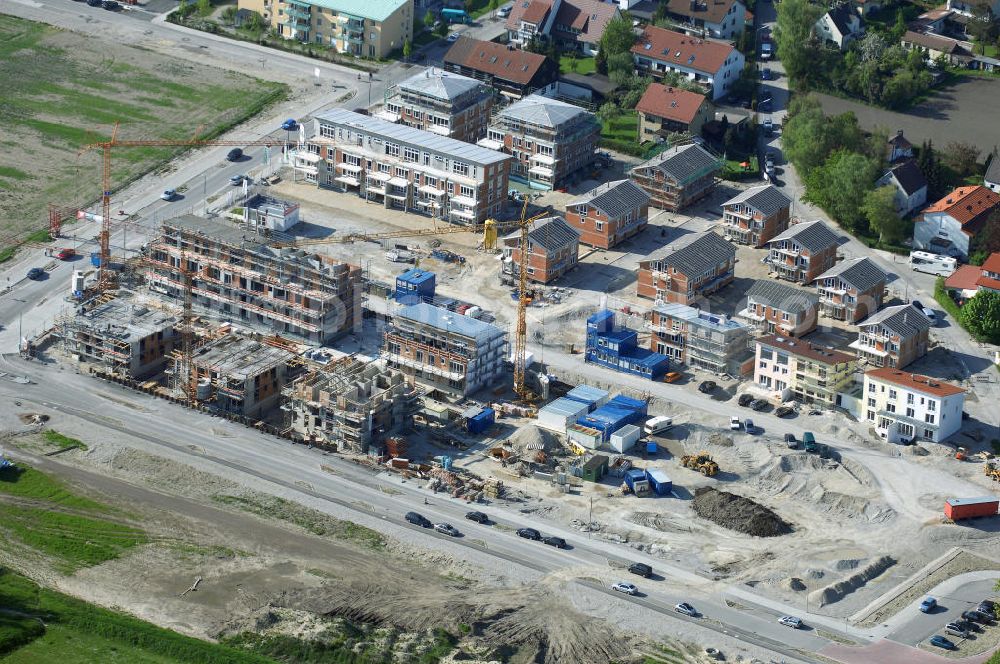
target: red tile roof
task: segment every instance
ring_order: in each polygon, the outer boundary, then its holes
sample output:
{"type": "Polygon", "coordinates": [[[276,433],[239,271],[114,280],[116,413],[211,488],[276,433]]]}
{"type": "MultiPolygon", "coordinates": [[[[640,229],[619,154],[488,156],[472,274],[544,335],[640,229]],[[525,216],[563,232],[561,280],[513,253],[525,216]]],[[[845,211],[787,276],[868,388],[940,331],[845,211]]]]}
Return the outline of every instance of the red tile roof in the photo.
{"type": "Polygon", "coordinates": [[[777,335],[768,335],[757,340],[758,344],[786,351],[790,354],[806,358],[825,365],[846,364],[856,361],[857,356],[828,347],[819,346],[797,338],[789,338],[777,335]]]}
{"type": "Polygon", "coordinates": [[[986,277],[981,277],[976,284],[979,288],[984,288],[996,291],[1000,291],[1000,280],[990,278],[986,277]]]}
{"type": "Polygon", "coordinates": [[[982,276],[980,267],[971,265],[962,265],[956,271],[946,278],[945,283],[945,288],[952,289],[970,291],[976,290],[977,282],[982,276]]]}
{"type": "Polygon", "coordinates": [[[681,33],[652,26],[646,26],[631,51],[639,56],[712,74],[718,72],[735,49],[729,44],[689,36],[681,33]]]}
{"type": "Polygon", "coordinates": [[[617,5],[596,0],[563,0],[554,20],[553,32],[566,38],[581,42],[596,43],[600,40],[609,22],[619,13],[617,5]],[[575,34],[562,31],[558,26],[568,26],[579,32],[575,34]]]}
{"type": "Polygon", "coordinates": [[[964,389],[949,383],[923,375],[906,372],[897,369],[885,367],[866,372],[866,377],[872,378],[897,385],[920,393],[943,397],[965,393],[964,389]]]}
{"type": "Polygon", "coordinates": [[[651,83],[636,106],[637,111],[687,124],[693,121],[702,105],[707,102],[705,96],[697,93],[656,83],[651,83]]]}
{"type": "Polygon", "coordinates": [[[525,86],[531,81],[546,61],[545,56],[518,49],[508,49],[506,45],[461,37],[444,56],[445,64],[453,64],[489,74],[497,78],[525,86]]]}
{"type": "Polygon", "coordinates": [[[1000,274],[1000,252],[993,252],[981,266],[981,270],[1000,274]]]}
{"type": "Polygon", "coordinates": [[[958,187],[946,196],[924,210],[924,214],[941,212],[947,214],[960,223],[964,232],[968,235],[972,235],[985,220],[989,213],[1000,205],[1000,195],[981,185],[958,187]]]}
{"type": "Polygon", "coordinates": [[[539,25],[543,22],[546,16],[552,7],[552,3],[546,0],[515,0],[512,6],[512,10],[506,21],[506,26],[508,29],[515,30],[519,29],[522,21],[539,25]]]}

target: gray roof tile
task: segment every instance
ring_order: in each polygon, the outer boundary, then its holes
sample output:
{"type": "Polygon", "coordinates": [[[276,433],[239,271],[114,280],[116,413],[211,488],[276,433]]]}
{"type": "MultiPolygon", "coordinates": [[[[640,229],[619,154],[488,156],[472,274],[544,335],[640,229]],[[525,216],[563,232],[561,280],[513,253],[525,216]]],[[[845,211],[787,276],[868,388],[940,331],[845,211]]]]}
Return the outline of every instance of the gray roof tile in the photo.
{"type": "Polygon", "coordinates": [[[833,267],[816,278],[816,282],[832,277],[837,277],[856,289],[860,292],[864,292],[879,284],[885,284],[888,279],[888,275],[872,261],[868,257],[863,257],[839,262],[833,267]]]}
{"type": "MultiPolygon", "coordinates": [[[[555,216],[543,218],[532,223],[529,233],[529,240],[549,250],[558,249],[580,239],[580,233],[573,228],[561,217],[555,216]]],[[[505,240],[519,239],[520,231],[516,231],[505,236],[505,240]]]]}
{"type": "Polygon", "coordinates": [[[661,171],[680,182],[685,182],[695,178],[708,171],[721,168],[720,160],[697,143],[670,148],[634,168],[633,171],[653,168],[661,171]]]}
{"type": "Polygon", "coordinates": [[[911,337],[931,328],[931,321],[919,310],[911,304],[904,304],[885,308],[877,312],[858,324],[859,329],[873,325],[881,325],[904,338],[911,337]]]}
{"type": "Polygon", "coordinates": [[[747,300],[790,313],[796,313],[816,308],[818,304],[818,295],[798,289],[775,280],[757,280],[747,292],[747,300]]]}
{"type": "Polygon", "coordinates": [[[665,267],[671,267],[688,276],[697,276],[728,260],[735,260],[736,248],[713,231],[696,234],[680,246],[674,245],[666,248],[665,252],[656,257],[650,256],[644,262],[656,260],[662,262],[665,267]]]}
{"type": "Polygon", "coordinates": [[[516,119],[533,125],[554,128],[580,115],[588,112],[577,106],[536,94],[532,94],[504,109],[499,115],[500,117],[516,119]]]}
{"type": "Polygon", "coordinates": [[[729,205],[742,204],[750,207],[766,217],[773,215],[783,209],[790,207],[792,201],[776,187],[768,184],[749,188],[733,198],[723,203],[724,207],[729,205]]]}
{"type": "Polygon", "coordinates": [[[475,79],[451,72],[430,68],[401,81],[398,85],[399,90],[413,91],[436,99],[450,101],[454,100],[466,93],[481,88],[487,93],[486,85],[475,79]]]}
{"type": "Polygon", "coordinates": [[[624,213],[644,205],[648,205],[651,199],[650,195],[629,179],[624,179],[603,184],[589,191],[567,204],[567,208],[585,204],[593,206],[611,218],[618,218],[624,213]]]}
{"type": "Polygon", "coordinates": [[[1000,157],[993,156],[987,168],[984,178],[985,182],[996,184],[1000,183],[1000,157]]]}
{"type": "Polygon", "coordinates": [[[813,253],[823,250],[832,245],[837,245],[840,237],[821,221],[812,221],[793,225],[783,232],[770,240],[768,244],[784,240],[793,240],[801,246],[813,253]]]}

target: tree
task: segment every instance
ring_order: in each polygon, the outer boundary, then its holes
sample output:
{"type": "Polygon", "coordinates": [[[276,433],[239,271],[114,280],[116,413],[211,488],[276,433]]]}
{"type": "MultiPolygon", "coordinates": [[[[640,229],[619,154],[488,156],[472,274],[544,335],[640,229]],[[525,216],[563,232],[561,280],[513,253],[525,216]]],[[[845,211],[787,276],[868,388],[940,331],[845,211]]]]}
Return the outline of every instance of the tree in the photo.
{"type": "Polygon", "coordinates": [[[404,60],[404,62],[408,61],[410,56],[412,52],[412,48],[411,41],[407,38],[404,42],[402,49],[402,53],[404,60]]]}
{"type": "Polygon", "coordinates": [[[599,49],[608,58],[621,53],[629,53],[631,48],[635,41],[636,37],[631,24],[631,17],[625,12],[609,21],[599,42],[599,49]]]}
{"type": "Polygon", "coordinates": [[[620,111],[617,105],[611,101],[606,102],[598,109],[596,114],[601,121],[606,124],[610,124],[611,121],[618,117],[620,111]]]}
{"type": "Polygon", "coordinates": [[[422,20],[423,24],[426,29],[431,29],[435,21],[436,20],[432,11],[428,10],[424,15],[422,20]]]}
{"type": "Polygon", "coordinates": [[[928,199],[937,199],[943,192],[944,183],[941,165],[938,157],[932,145],[932,141],[928,140],[921,147],[917,160],[917,164],[928,184],[928,199]]]}
{"type": "Polygon", "coordinates": [[[491,16],[495,17],[496,12],[500,4],[500,0],[490,0],[489,4],[489,8],[491,12],[491,16]]]}
{"type": "Polygon", "coordinates": [[[608,56],[607,61],[607,74],[612,81],[619,85],[627,86],[630,80],[635,77],[634,62],[630,53],[619,53],[608,56]]]}
{"type": "Polygon", "coordinates": [[[985,55],[985,46],[997,38],[998,30],[998,24],[991,11],[988,5],[984,3],[975,5],[973,9],[972,15],[967,24],[966,29],[967,33],[972,37],[981,50],[981,54],[985,55]]]}
{"type": "Polygon", "coordinates": [[[973,236],[970,242],[969,263],[978,265],[982,264],[991,254],[1000,252],[1000,209],[993,211],[987,219],[980,231],[973,236]]]}
{"type": "Polygon", "coordinates": [[[977,294],[966,302],[960,312],[960,322],[973,336],[991,343],[1000,343],[1000,292],[982,289],[977,294]]]}
{"type": "Polygon", "coordinates": [[[449,29],[449,25],[447,21],[441,20],[438,24],[437,30],[436,32],[438,36],[443,38],[447,36],[449,29]]]}
{"type": "Polygon", "coordinates": [[[879,242],[884,245],[897,244],[903,239],[905,224],[897,212],[895,199],[897,191],[892,185],[886,185],[868,192],[865,196],[862,208],[870,228],[879,235],[879,242]]]}
{"type": "Polygon", "coordinates": [[[976,172],[977,160],[980,153],[979,148],[972,144],[956,141],[952,141],[947,145],[944,158],[946,163],[958,176],[963,178],[976,172]]]}
{"type": "MultiPolygon", "coordinates": [[[[254,33],[260,33],[264,31],[266,27],[263,18],[259,13],[251,11],[244,22],[245,27],[254,33]]],[[[182,0],[183,4],[184,0],[182,0]]]]}
{"type": "Polygon", "coordinates": [[[471,16],[474,6],[473,0],[464,0],[463,5],[465,12],[471,16]]]}
{"type": "Polygon", "coordinates": [[[844,149],[839,149],[830,155],[822,167],[815,169],[806,179],[809,198],[819,204],[838,221],[852,231],[864,231],[867,221],[862,211],[866,195],[872,188],[878,172],[875,164],[864,155],[844,149]]]}
{"type": "Polygon", "coordinates": [[[667,7],[667,3],[663,2],[658,2],[652,15],[652,21],[656,26],[662,21],[666,20],[668,16],[667,7]]]}
{"type": "Polygon", "coordinates": [[[198,13],[202,16],[209,16],[212,12],[212,7],[211,0],[197,0],[197,9],[198,13]]]}
{"type": "Polygon", "coordinates": [[[886,44],[884,39],[880,33],[876,32],[870,32],[861,39],[858,45],[858,51],[863,62],[880,61],[886,49],[886,44]]]}
{"type": "MultiPolygon", "coordinates": [[[[907,31],[907,26],[903,10],[901,8],[896,11],[895,23],[892,29],[891,36],[891,41],[894,43],[899,43],[907,31]]],[[[918,51],[918,49],[913,49],[914,51],[918,51]]]]}
{"type": "Polygon", "coordinates": [[[777,54],[789,76],[793,79],[805,78],[810,68],[816,64],[812,55],[817,49],[812,36],[813,28],[823,11],[819,6],[811,4],[808,0],[785,0],[777,5],[777,22],[774,33],[777,44],[777,54]]]}
{"type": "Polygon", "coordinates": [[[599,50],[595,57],[595,70],[598,74],[607,75],[608,71],[607,58],[605,51],[599,50]]]}
{"type": "Polygon", "coordinates": [[[220,16],[222,20],[231,25],[234,24],[237,14],[237,6],[228,6],[222,11],[220,16]]]}

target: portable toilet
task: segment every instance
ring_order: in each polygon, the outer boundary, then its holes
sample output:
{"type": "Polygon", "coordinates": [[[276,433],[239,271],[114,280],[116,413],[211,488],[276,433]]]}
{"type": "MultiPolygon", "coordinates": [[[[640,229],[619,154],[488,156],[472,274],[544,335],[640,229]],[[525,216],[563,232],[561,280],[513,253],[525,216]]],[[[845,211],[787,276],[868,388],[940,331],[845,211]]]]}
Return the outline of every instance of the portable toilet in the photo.
{"type": "Polygon", "coordinates": [[[658,452],[658,446],[656,442],[652,441],[647,441],[646,446],[646,451],[647,455],[655,456],[658,452]]]}

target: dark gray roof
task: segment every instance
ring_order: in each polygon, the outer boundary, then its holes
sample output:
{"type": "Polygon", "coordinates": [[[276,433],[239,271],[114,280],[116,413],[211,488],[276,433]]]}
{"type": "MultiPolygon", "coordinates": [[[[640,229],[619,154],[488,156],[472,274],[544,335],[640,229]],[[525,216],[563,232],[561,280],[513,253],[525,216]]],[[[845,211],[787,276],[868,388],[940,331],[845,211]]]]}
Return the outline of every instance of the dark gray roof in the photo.
{"type": "Polygon", "coordinates": [[[813,221],[793,225],[783,232],[769,241],[768,245],[783,240],[793,240],[801,246],[813,253],[823,250],[832,245],[838,245],[839,236],[821,221],[813,221]]]}
{"type": "Polygon", "coordinates": [[[843,3],[832,8],[827,12],[831,20],[837,28],[840,33],[845,36],[851,34],[851,18],[856,15],[849,3],[843,3]]]}
{"type": "Polygon", "coordinates": [[[883,308],[857,325],[862,328],[874,325],[884,326],[892,332],[904,338],[912,337],[931,327],[931,322],[921,311],[911,304],[905,304],[883,308]]]}
{"type": "Polygon", "coordinates": [[[757,280],[747,292],[747,300],[790,313],[796,313],[816,308],[818,304],[818,295],[803,291],[775,280],[757,280]]]}
{"type": "Polygon", "coordinates": [[[647,260],[659,260],[667,267],[671,267],[688,276],[697,276],[728,260],[735,260],[736,248],[717,234],[711,231],[696,234],[680,246],[671,246],[666,248],[665,252],[656,257],[650,256],[647,260]]]}
{"type": "Polygon", "coordinates": [[[927,181],[914,160],[907,160],[891,168],[890,171],[893,175],[906,195],[910,196],[915,193],[920,189],[927,186],[927,181]]]}
{"type": "Polygon", "coordinates": [[[658,169],[678,181],[683,182],[693,179],[713,169],[721,169],[720,160],[697,143],[670,148],[634,168],[635,171],[650,168],[658,169]]]}
{"type": "Polygon", "coordinates": [[[993,156],[990,161],[985,174],[984,180],[989,183],[1000,184],[1000,156],[993,156]]]}
{"type": "Polygon", "coordinates": [[[733,198],[725,202],[722,206],[728,206],[734,204],[742,204],[750,207],[766,217],[773,215],[783,209],[790,207],[792,201],[776,187],[769,184],[749,188],[733,198]]]}
{"type": "Polygon", "coordinates": [[[856,289],[860,292],[866,291],[879,284],[885,284],[888,279],[888,275],[867,257],[841,261],[830,269],[819,276],[815,281],[819,281],[831,277],[837,277],[856,289]]]}
{"type": "Polygon", "coordinates": [[[649,194],[629,179],[623,179],[602,184],[570,202],[567,207],[587,204],[593,206],[613,219],[621,216],[626,212],[648,204],[651,199],[649,194]]]}
{"type": "MultiPolygon", "coordinates": [[[[549,250],[557,249],[580,239],[580,233],[573,228],[561,217],[555,216],[541,219],[532,223],[528,238],[534,243],[549,250]]],[[[516,239],[520,237],[520,231],[516,231],[504,237],[507,239],[516,239]]]]}

